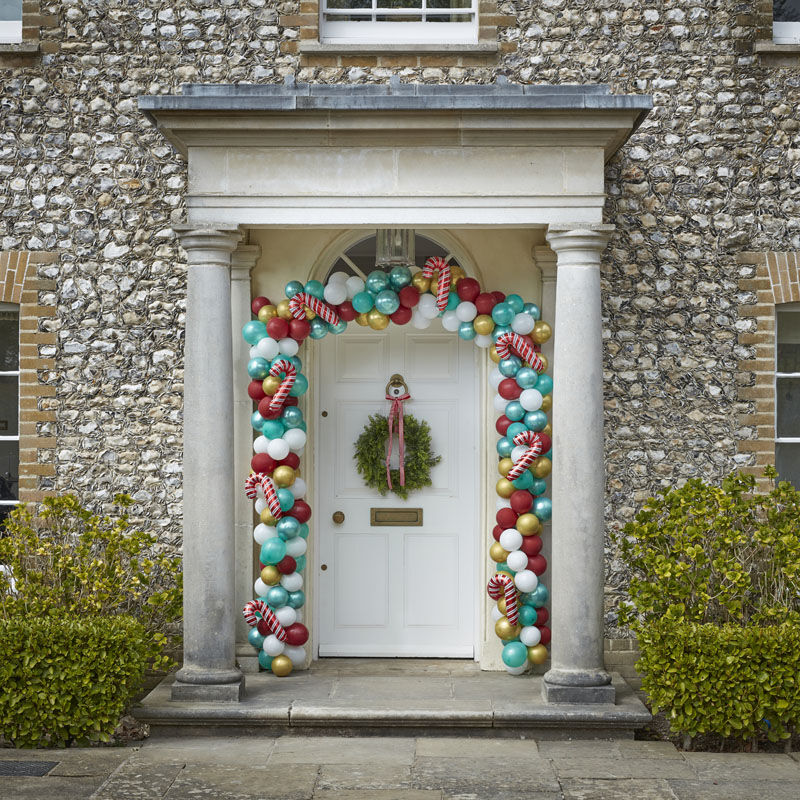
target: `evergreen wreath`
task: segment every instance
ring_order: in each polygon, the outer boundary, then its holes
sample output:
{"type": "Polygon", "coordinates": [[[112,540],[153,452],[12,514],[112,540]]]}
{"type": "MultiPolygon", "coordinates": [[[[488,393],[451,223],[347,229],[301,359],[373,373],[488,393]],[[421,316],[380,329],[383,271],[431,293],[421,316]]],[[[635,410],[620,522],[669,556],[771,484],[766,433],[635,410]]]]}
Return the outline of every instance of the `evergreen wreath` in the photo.
{"type": "MultiPolygon", "coordinates": [[[[431,434],[429,425],[424,421],[420,421],[407,413],[404,417],[405,462],[405,486],[401,486],[399,469],[391,469],[392,491],[403,499],[407,499],[410,492],[432,485],[431,468],[441,461],[441,456],[433,454],[431,446],[431,434]]],[[[386,475],[386,443],[388,439],[388,417],[381,415],[371,415],[367,424],[355,444],[354,458],[359,472],[364,480],[365,485],[378,490],[384,496],[389,490],[386,475]]]]}

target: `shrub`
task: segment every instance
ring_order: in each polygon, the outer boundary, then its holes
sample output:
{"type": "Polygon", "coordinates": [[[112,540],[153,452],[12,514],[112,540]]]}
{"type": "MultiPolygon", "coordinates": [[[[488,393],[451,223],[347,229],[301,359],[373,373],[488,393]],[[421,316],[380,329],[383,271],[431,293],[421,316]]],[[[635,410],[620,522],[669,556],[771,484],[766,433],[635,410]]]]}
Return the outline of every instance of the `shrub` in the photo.
{"type": "Polygon", "coordinates": [[[151,655],[149,642],[141,623],[127,615],[110,618],[51,616],[41,619],[12,618],[0,620],[0,730],[5,739],[18,747],[65,746],[75,741],[108,740],[127,704],[141,683],[144,670],[151,655]]]}

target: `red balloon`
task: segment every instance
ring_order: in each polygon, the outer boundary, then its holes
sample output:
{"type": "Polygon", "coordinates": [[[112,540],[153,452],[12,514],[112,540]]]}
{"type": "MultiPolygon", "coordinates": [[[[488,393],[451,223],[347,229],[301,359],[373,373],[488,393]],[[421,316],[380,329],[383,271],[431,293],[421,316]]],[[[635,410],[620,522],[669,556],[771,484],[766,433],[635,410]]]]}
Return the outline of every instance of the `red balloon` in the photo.
{"type": "Polygon", "coordinates": [[[277,570],[282,574],[290,574],[296,571],[297,566],[296,561],[293,557],[287,555],[279,562],[276,565],[277,570]]]}
{"type": "Polygon", "coordinates": [[[260,401],[258,405],[258,411],[264,419],[272,418],[276,418],[278,415],[269,411],[269,407],[272,400],[272,396],[265,395],[260,401]]]}
{"type": "Polygon", "coordinates": [[[289,336],[299,342],[302,341],[309,336],[311,329],[310,323],[305,319],[292,319],[289,323],[289,336]]]}
{"type": "Polygon", "coordinates": [[[299,402],[299,397],[288,396],[285,401],[284,406],[297,406],[299,402]]]}
{"type": "Polygon", "coordinates": [[[530,536],[524,536],[522,544],[520,548],[524,553],[530,557],[537,555],[541,550],[543,542],[540,536],[534,535],[530,536]]]}
{"type": "Polygon", "coordinates": [[[345,301],[337,307],[338,316],[344,321],[349,322],[355,319],[358,314],[353,307],[351,301],[345,301]]]}
{"type": "Polygon", "coordinates": [[[258,631],[261,635],[266,636],[270,634],[270,631],[265,620],[262,618],[257,621],[256,626],[258,631]]]}
{"type": "Polygon", "coordinates": [[[289,335],[289,323],[281,317],[275,317],[271,318],[267,323],[267,332],[270,337],[276,340],[279,340],[285,338],[289,335]]]}
{"type": "Polygon", "coordinates": [[[312,514],[311,508],[309,504],[303,500],[296,499],[292,510],[292,514],[300,523],[304,523],[308,521],[312,514]]]}
{"type": "Polygon", "coordinates": [[[410,308],[401,305],[395,312],[389,315],[390,319],[396,324],[401,325],[407,324],[412,318],[412,312],[410,308]]]}
{"type": "Polygon", "coordinates": [[[498,392],[501,397],[508,400],[516,400],[521,394],[522,390],[514,378],[505,378],[500,383],[498,387],[498,392]]]}
{"type": "Polygon", "coordinates": [[[248,386],[248,394],[256,403],[266,396],[262,386],[263,381],[257,380],[252,380],[248,386]]]}
{"type": "Polygon", "coordinates": [[[251,460],[251,467],[255,473],[272,473],[277,465],[277,462],[272,457],[265,453],[258,453],[253,456],[251,460]]]}
{"type": "Polygon", "coordinates": [[[480,293],[473,302],[476,306],[479,315],[489,315],[497,302],[491,293],[480,293]]]}
{"type": "Polygon", "coordinates": [[[495,525],[492,531],[492,535],[495,541],[499,541],[501,535],[504,529],[501,525],[495,525]]]}
{"type": "Polygon", "coordinates": [[[506,296],[503,292],[499,291],[494,291],[491,293],[496,303],[504,302],[506,296]]]}
{"type": "Polygon", "coordinates": [[[543,607],[539,607],[541,608],[537,608],[537,616],[536,625],[541,628],[543,626],[548,622],[549,618],[549,613],[547,609],[543,607]]]}
{"type": "Polygon", "coordinates": [[[401,306],[408,308],[412,308],[418,304],[420,297],[419,291],[413,286],[405,286],[399,291],[398,296],[401,306]]]}
{"type": "Polygon", "coordinates": [[[551,631],[548,627],[544,626],[540,628],[541,638],[540,643],[545,646],[549,644],[551,640],[551,631]]]}
{"type": "Polygon", "coordinates": [[[279,461],[276,465],[285,465],[290,467],[293,469],[298,469],[300,462],[299,456],[295,452],[290,452],[285,458],[279,461]]]}
{"type": "Polygon", "coordinates": [[[511,424],[511,420],[506,417],[505,415],[501,415],[497,420],[495,424],[496,429],[497,433],[501,436],[505,436],[508,428],[511,424]]]}
{"type": "Polygon", "coordinates": [[[542,446],[541,454],[545,454],[550,450],[552,446],[552,441],[550,436],[541,432],[537,435],[541,438],[540,439],[542,446]]]}
{"type": "Polygon", "coordinates": [[[496,522],[504,529],[512,528],[515,527],[518,516],[511,508],[501,508],[496,515],[496,522]]]}
{"type": "Polygon", "coordinates": [[[528,557],[528,569],[534,572],[537,576],[543,574],[546,570],[548,565],[545,557],[540,554],[528,557]]]}
{"type": "Polygon", "coordinates": [[[456,291],[460,300],[474,302],[475,298],[480,294],[480,286],[477,280],[473,278],[466,277],[458,280],[456,284],[456,291]]]}
{"type": "Polygon", "coordinates": [[[516,490],[511,495],[509,499],[513,510],[518,514],[523,514],[529,512],[533,504],[533,497],[529,491],[525,490],[516,490]]]}
{"type": "Polygon", "coordinates": [[[297,622],[285,628],[286,634],[286,644],[293,646],[300,646],[306,643],[309,637],[308,629],[301,623],[297,623],[297,622]]]}
{"type": "Polygon", "coordinates": [[[264,306],[270,304],[269,299],[263,296],[258,296],[252,300],[251,305],[252,314],[257,315],[260,309],[264,306]]]}

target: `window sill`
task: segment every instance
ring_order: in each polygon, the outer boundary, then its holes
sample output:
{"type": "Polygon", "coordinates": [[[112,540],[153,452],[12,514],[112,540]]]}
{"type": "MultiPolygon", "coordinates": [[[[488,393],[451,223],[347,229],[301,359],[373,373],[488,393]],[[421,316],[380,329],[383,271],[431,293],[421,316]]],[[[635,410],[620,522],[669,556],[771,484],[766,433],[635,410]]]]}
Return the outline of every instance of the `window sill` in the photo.
{"type": "Polygon", "coordinates": [[[0,43],[0,57],[5,56],[36,56],[40,54],[40,43],[38,39],[36,40],[30,40],[14,43],[0,43]]]}
{"type": "Polygon", "coordinates": [[[489,55],[497,53],[499,49],[497,42],[461,43],[422,43],[418,44],[402,43],[377,44],[372,42],[339,44],[322,42],[311,40],[304,40],[299,43],[299,53],[306,55],[368,55],[420,53],[429,54],[450,54],[489,55]]]}
{"type": "Polygon", "coordinates": [[[780,63],[782,60],[791,65],[797,65],[798,59],[800,59],[800,43],[782,44],[778,44],[771,40],[756,40],[753,46],[753,52],[761,56],[763,60],[769,63],[780,63]]]}

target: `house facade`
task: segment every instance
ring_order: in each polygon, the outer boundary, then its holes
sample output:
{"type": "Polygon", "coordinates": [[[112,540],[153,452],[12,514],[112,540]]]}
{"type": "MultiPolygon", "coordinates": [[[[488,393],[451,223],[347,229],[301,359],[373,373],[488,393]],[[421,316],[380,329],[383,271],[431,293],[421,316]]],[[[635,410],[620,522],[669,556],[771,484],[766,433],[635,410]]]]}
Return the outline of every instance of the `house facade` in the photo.
{"type": "MultiPolygon", "coordinates": [[[[281,298],[287,281],[323,280],[382,228],[414,229],[422,250],[448,256],[486,289],[520,294],[553,321],[556,335],[542,350],[554,361],[554,440],[569,430],[569,449],[554,457],[554,530],[568,509],[589,509],[591,520],[565,519],[553,553],[554,659],[573,669],[600,669],[605,635],[609,668],[623,647],[614,609],[625,594],[625,575],[606,534],[630,520],[640,502],[660,488],[697,476],[715,480],[737,467],[757,474],[776,460],[782,476],[800,479],[800,433],[793,429],[793,368],[776,357],[777,347],[794,343],[800,242],[797,208],[800,17],[796,3],[514,2],[375,3],[249,0],[39,3],[23,1],[0,24],[2,239],[3,331],[20,345],[1,370],[8,398],[18,397],[18,419],[0,432],[7,505],[70,490],[99,507],[121,490],[134,495],[137,522],[158,533],[165,545],[191,551],[183,531],[214,529],[225,568],[202,573],[212,540],[204,533],[196,565],[210,600],[187,625],[187,646],[207,653],[208,641],[193,636],[215,612],[230,631],[242,601],[253,595],[252,507],[240,491],[251,454],[245,345],[230,332],[247,321],[250,297],[281,298]],[[566,631],[582,616],[597,617],[588,644],[575,640],[559,655],[566,631]],[[213,281],[187,302],[187,268],[227,281],[224,297],[213,281]],[[564,312],[556,315],[560,277],[596,269],[596,288],[561,282],[564,312]],[[196,437],[195,472],[184,454],[186,416],[196,437]],[[219,368],[210,378],[187,364],[186,353],[219,368]],[[559,347],[565,403],[558,423],[559,347]],[[574,575],[578,590],[559,581],[557,570],[574,575]],[[586,376],[586,383],[566,388],[571,373],[586,376]],[[589,542],[568,538],[577,527],[590,534],[589,542]]],[[[488,669],[501,666],[482,587],[492,565],[483,557],[496,497],[487,487],[494,447],[492,394],[485,388],[490,362],[462,355],[475,402],[458,412],[475,430],[472,470],[448,474],[449,488],[475,480],[473,584],[481,590],[467,601],[472,656],[488,669]]],[[[312,441],[304,456],[316,537],[337,505],[322,492],[326,473],[346,468],[350,442],[329,437],[322,427],[328,356],[302,355],[315,381],[303,405],[312,441]]],[[[312,658],[324,650],[324,552],[310,549],[307,571],[312,658]]],[[[257,669],[240,621],[235,641],[224,640],[213,670],[257,669]]],[[[379,392],[373,408],[386,411],[379,392]]]]}

